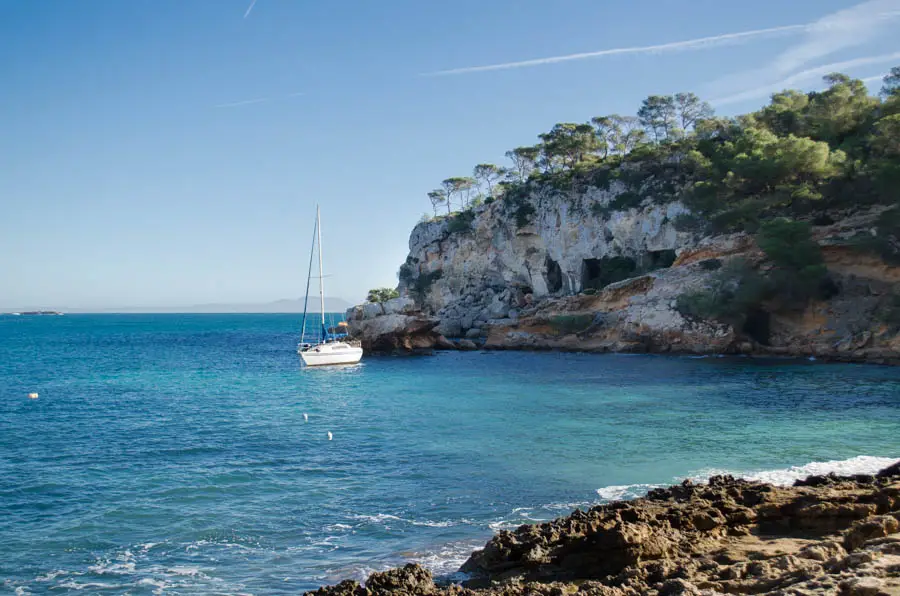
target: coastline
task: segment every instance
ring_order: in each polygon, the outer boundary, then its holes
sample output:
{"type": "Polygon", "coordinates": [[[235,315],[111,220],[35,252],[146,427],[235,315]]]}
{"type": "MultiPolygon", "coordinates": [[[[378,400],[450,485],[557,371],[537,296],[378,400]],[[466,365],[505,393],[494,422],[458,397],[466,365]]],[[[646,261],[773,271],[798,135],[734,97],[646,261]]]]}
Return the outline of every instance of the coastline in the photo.
{"type": "Polygon", "coordinates": [[[469,577],[460,583],[434,580],[430,572],[416,563],[369,575],[363,587],[351,579],[306,593],[322,596],[373,596],[383,594],[418,594],[445,595],[591,594],[602,596],[746,593],[761,594],[812,594],[891,595],[900,593],[900,460],[874,474],[812,475],[786,486],[723,475],[712,476],[703,484],[689,479],[667,488],[649,487],[646,495],[632,500],[616,500],[551,521],[498,532],[482,549],[474,551],[460,569],[469,577]]]}

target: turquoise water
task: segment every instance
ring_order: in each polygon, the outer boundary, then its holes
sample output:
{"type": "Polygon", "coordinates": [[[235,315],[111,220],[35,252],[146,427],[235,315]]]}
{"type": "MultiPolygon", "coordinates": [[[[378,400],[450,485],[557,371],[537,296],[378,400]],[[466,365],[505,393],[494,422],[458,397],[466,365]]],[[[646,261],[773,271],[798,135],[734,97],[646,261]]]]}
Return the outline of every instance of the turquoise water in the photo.
{"type": "Polygon", "coordinates": [[[421,561],[439,573],[448,573],[497,529],[561,515],[604,499],[637,494],[651,485],[725,470],[785,482],[806,471],[875,469],[900,453],[900,368],[739,359],[523,353],[448,353],[422,358],[366,357],[362,365],[350,368],[302,370],[295,352],[297,317],[289,315],[85,315],[58,317],[0,317],[0,591],[31,593],[197,594],[294,592],[411,560],[421,561]]]}

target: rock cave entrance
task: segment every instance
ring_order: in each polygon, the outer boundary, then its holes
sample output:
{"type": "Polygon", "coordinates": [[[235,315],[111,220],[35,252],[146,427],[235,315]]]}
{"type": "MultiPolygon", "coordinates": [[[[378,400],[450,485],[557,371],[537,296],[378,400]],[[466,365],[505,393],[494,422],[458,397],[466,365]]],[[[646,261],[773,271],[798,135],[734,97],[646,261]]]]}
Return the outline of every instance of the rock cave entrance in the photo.
{"type": "Polygon", "coordinates": [[[755,309],[749,312],[742,328],[742,332],[761,345],[770,345],[770,314],[760,309],[755,309]]]}
{"type": "Polygon", "coordinates": [[[616,256],[599,258],[584,259],[582,265],[582,290],[589,289],[600,289],[612,283],[618,282],[633,276],[638,268],[635,260],[627,257],[616,256]]]}
{"type": "Polygon", "coordinates": [[[672,249],[665,249],[667,250],[652,251],[648,251],[642,258],[643,269],[647,271],[671,267],[676,259],[676,252],[672,249]]]}
{"type": "Polygon", "coordinates": [[[562,272],[559,263],[547,256],[545,264],[547,288],[550,293],[556,293],[562,289],[562,272]]]}

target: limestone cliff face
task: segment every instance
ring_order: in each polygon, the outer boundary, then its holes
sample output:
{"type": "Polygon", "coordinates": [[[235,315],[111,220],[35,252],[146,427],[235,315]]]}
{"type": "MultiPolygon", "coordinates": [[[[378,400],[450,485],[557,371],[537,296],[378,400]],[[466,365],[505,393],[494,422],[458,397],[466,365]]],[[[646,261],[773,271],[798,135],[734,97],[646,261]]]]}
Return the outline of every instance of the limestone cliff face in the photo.
{"type": "Polygon", "coordinates": [[[607,205],[623,191],[614,184],[609,191],[590,187],[584,193],[560,193],[545,189],[532,193],[516,206],[501,202],[477,209],[472,223],[447,219],[419,224],[410,234],[410,252],[401,277],[401,289],[413,293],[427,311],[442,317],[442,329],[451,336],[479,327],[493,320],[507,318],[529,300],[574,294],[590,286],[603,268],[603,259],[622,257],[635,261],[635,271],[651,268],[697,241],[692,235],[677,232],[672,222],[687,210],[679,203],[655,204],[650,198],[637,208],[609,212],[607,205]],[[520,217],[517,212],[521,205],[532,214],[520,217]]]}
{"type": "Polygon", "coordinates": [[[350,310],[350,325],[373,349],[416,350],[438,347],[513,349],[552,349],[594,351],[774,354],[900,363],[900,337],[895,329],[880,322],[900,280],[900,268],[849,246],[848,239],[869,232],[878,213],[835,214],[836,224],[813,227],[836,291],[830,299],[814,301],[799,311],[764,305],[740,328],[685,316],[675,306],[680,295],[709,287],[714,270],[737,258],[764,272],[769,265],[752,237],[743,233],[706,237],[676,230],[675,219],[689,213],[679,201],[657,202],[651,196],[629,208],[618,208],[625,190],[614,182],[608,190],[593,188],[564,193],[545,188],[475,209],[472,214],[419,223],[410,234],[410,253],[400,272],[402,300],[350,310]]]}

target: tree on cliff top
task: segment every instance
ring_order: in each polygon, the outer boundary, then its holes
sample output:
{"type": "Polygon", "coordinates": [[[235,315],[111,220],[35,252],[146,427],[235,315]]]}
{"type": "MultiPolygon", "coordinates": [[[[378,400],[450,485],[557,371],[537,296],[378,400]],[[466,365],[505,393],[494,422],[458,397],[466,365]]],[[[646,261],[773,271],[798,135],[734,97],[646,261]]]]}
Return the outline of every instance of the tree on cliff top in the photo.
{"type": "MultiPolygon", "coordinates": [[[[445,203],[449,203],[446,192],[442,189],[437,189],[430,191],[427,195],[432,205],[434,211],[434,215],[437,216],[437,208],[445,203]]],[[[449,213],[449,206],[448,211],[449,213]]]]}
{"type": "Polygon", "coordinates": [[[452,210],[452,203],[454,196],[459,197],[461,208],[467,208],[469,192],[475,186],[475,182],[472,178],[466,177],[451,177],[441,182],[446,198],[448,210],[448,216],[452,210]]]}
{"type": "MultiPolygon", "coordinates": [[[[777,217],[808,218],[820,211],[900,202],[900,120],[900,66],[884,78],[883,100],[869,95],[863,82],[836,72],[825,77],[826,89],[808,93],[789,90],[774,94],[769,105],[756,112],[731,118],[714,118],[710,106],[689,92],[672,95],[653,95],[644,100],[636,117],[615,115],[594,117],[589,123],[560,123],[540,136],[538,145],[518,147],[506,153],[514,166],[501,183],[491,164],[479,164],[475,175],[491,194],[500,186],[504,200],[518,205],[530,192],[529,185],[546,186],[562,197],[591,185],[608,191],[613,180],[623,185],[629,202],[682,200],[694,213],[699,226],[715,231],[758,231],[761,222],[777,217]]],[[[460,185],[463,178],[451,178],[443,182],[449,214],[458,198],[464,208],[473,186],[460,185]]]]}
{"type": "Polygon", "coordinates": [[[519,181],[525,181],[535,168],[538,157],[540,154],[540,149],[536,146],[530,147],[519,147],[505,153],[506,157],[510,159],[514,165],[514,173],[519,181]]]}
{"type": "Polygon", "coordinates": [[[399,293],[396,289],[384,287],[382,288],[377,288],[369,290],[367,298],[367,301],[371,303],[378,303],[380,304],[392,299],[399,297],[399,293]]]}
{"type": "Polygon", "coordinates": [[[475,179],[487,185],[488,189],[488,196],[493,197],[494,195],[494,190],[493,185],[503,177],[504,173],[503,169],[493,164],[479,164],[474,167],[473,175],[475,179]]]}

